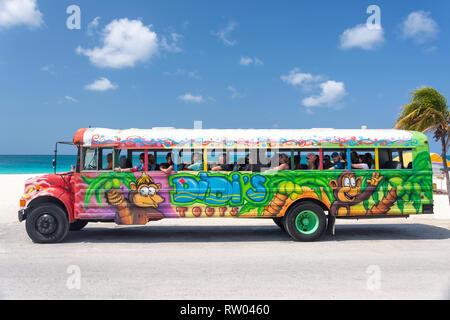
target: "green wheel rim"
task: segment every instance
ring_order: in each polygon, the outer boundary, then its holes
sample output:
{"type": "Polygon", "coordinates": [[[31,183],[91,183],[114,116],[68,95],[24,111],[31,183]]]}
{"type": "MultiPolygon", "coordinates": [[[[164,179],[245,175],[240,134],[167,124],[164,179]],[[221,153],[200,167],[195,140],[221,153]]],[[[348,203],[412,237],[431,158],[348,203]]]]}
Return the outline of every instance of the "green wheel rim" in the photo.
{"type": "Polygon", "coordinates": [[[295,221],[297,230],[302,233],[305,234],[311,234],[315,232],[318,228],[319,226],[319,219],[317,215],[317,214],[312,211],[308,210],[304,210],[298,214],[295,221]]]}

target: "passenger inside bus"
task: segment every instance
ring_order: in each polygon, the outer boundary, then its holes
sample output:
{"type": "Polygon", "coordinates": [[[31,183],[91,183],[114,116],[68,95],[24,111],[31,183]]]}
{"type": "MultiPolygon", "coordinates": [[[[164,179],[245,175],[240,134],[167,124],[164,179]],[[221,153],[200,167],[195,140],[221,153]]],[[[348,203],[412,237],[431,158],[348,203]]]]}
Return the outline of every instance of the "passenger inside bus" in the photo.
{"type": "Polygon", "coordinates": [[[363,158],[361,156],[360,157],[356,151],[352,151],[351,154],[351,166],[353,169],[357,169],[368,170],[369,168],[368,164],[363,162],[363,158]]]}
{"type": "Polygon", "coordinates": [[[328,168],[328,170],[341,170],[345,169],[345,163],[342,159],[338,152],[333,152],[331,156],[332,156],[333,162],[333,163],[332,167],[328,168]]]}
{"type": "Polygon", "coordinates": [[[247,154],[244,160],[244,163],[239,165],[238,170],[241,171],[252,171],[252,164],[250,162],[250,154],[247,154]]]}
{"type": "Polygon", "coordinates": [[[195,171],[202,171],[203,169],[202,154],[198,153],[194,153],[192,156],[192,164],[187,167],[188,170],[195,171]]]}
{"type": "Polygon", "coordinates": [[[108,153],[110,154],[107,154],[107,160],[108,164],[105,170],[113,170],[113,157],[112,153],[108,153]]]}
{"type": "Polygon", "coordinates": [[[232,171],[233,169],[233,165],[227,164],[226,163],[226,155],[224,154],[220,154],[217,159],[217,165],[214,165],[211,169],[211,171],[232,171]]]}
{"type": "Polygon", "coordinates": [[[150,171],[154,171],[158,170],[158,165],[157,165],[155,156],[153,154],[149,154],[148,157],[148,170],[150,171]]]}
{"type": "MultiPolygon", "coordinates": [[[[166,163],[162,163],[159,167],[159,170],[168,174],[169,174],[175,170],[175,165],[172,159],[172,154],[170,151],[166,156],[166,163]]],[[[181,170],[180,165],[178,165],[178,170],[181,170]]]]}
{"type": "Polygon", "coordinates": [[[144,171],[144,164],[145,154],[143,153],[141,153],[139,157],[139,159],[140,163],[136,166],[131,168],[127,168],[123,169],[119,167],[120,168],[115,168],[115,171],[120,172],[135,172],[144,171]]]}
{"type": "Polygon", "coordinates": [[[324,158],[323,167],[326,171],[327,170],[333,166],[333,163],[331,161],[331,157],[329,155],[325,155],[324,158]]]}
{"type": "Polygon", "coordinates": [[[319,159],[317,155],[313,153],[309,153],[307,156],[307,160],[308,164],[307,170],[318,170],[319,168],[319,159]]]}
{"type": "Polygon", "coordinates": [[[127,157],[123,155],[122,155],[119,160],[118,163],[119,168],[123,169],[127,168],[127,157]]]}
{"type": "Polygon", "coordinates": [[[276,167],[271,170],[279,171],[286,170],[290,170],[290,161],[289,157],[285,154],[280,154],[279,157],[279,166],[276,167]]]}
{"type": "Polygon", "coordinates": [[[375,162],[372,157],[371,153],[365,153],[363,159],[364,157],[364,161],[369,167],[369,169],[375,169],[375,162]]]}

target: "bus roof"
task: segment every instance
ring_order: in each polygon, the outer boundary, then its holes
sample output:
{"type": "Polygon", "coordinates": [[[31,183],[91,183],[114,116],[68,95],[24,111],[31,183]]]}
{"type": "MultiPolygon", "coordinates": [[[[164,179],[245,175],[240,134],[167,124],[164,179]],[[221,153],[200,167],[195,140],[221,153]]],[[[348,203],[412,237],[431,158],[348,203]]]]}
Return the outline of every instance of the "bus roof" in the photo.
{"type": "Polygon", "coordinates": [[[150,149],[193,148],[282,148],[343,148],[347,147],[358,148],[391,147],[413,147],[426,140],[426,136],[418,132],[388,129],[363,129],[359,130],[349,129],[178,129],[167,127],[164,128],[118,130],[102,128],[86,128],[78,130],[74,138],[74,143],[86,147],[115,147],[133,149],[150,149]]]}

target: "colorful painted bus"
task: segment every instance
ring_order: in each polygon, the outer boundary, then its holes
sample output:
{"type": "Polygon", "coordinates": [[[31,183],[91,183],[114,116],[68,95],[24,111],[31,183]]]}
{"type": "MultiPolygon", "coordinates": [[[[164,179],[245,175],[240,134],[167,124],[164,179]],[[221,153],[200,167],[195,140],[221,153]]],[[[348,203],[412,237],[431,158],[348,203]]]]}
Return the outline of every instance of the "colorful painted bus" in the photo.
{"type": "Polygon", "coordinates": [[[35,243],[61,242],[70,231],[80,230],[90,222],[114,222],[120,225],[142,225],[165,218],[210,218],[219,217],[271,219],[297,241],[310,241],[318,239],[327,230],[334,235],[336,218],[358,219],[367,218],[405,217],[414,214],[433,214],[432,173],[427,137],[421,133],[397,130],[348,130],[326,129],[294,130],[255,130],[183,129],[165,128],[116,130],[99,128],[85,128],[77,131],[72,142],[78,149],[77,162],[72,172],[49,174],[27,180],[24,194],[20,201],[19,221],[26,221],[26,232],[35,243]],[[405,165],[403,157],[407,153],[412,153],[412,161],[405,165]],[[272,165],[274,159],[282,163],[272,165]]]}

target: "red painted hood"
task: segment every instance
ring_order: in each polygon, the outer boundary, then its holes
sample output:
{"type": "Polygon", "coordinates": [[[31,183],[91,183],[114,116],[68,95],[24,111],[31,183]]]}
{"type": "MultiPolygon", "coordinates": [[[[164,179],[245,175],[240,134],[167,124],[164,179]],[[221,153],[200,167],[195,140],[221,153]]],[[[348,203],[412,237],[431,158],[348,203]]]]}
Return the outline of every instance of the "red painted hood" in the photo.
{"type": "Polygon", "coordinates": [[[72,194],[72,181],[73,173],[60,173],[58,174],[48,174],[34,177],[30,178],[25,181],[24,194],[21,199],[26,201],[26,205],[35,198],[39,196],[52,196],[58,198],[66,191],[72,194]]]}

